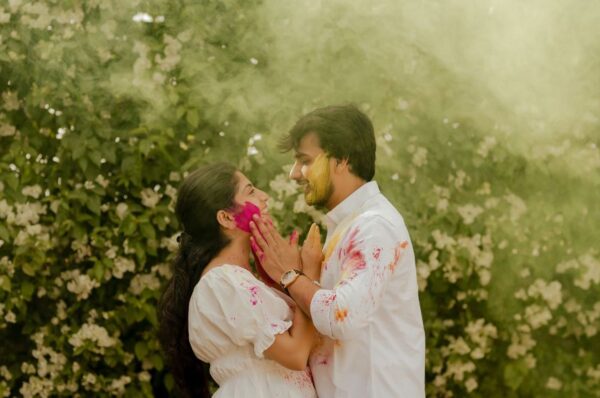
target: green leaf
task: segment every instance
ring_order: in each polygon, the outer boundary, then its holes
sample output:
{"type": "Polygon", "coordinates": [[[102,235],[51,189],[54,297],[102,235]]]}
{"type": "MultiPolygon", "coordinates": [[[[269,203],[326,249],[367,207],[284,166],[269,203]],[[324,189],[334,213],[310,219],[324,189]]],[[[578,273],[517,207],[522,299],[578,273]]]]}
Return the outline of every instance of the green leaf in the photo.
{"type": "Polygon", "coordinates": [[[100,197],[93,195],[92,196],[88,196],[86,203],[87,208],[95,214],[100,216],[101,211],[100,206],[101,208],[101,201],[100,197]]]}
{"type": "Polygon", "coordinates": [[[186,116],[186,120],[190,126],[194,128],[198,127],[199,121],[199,117],[198,113],[195,109],[191,109],[187,111],[186,116]]]}
{"type": "Polygon", "coordinates": [[[148,239],[156,239],[156,235],[155,231],[153,227],[150,223],[146,222],[145,222],[141,224],[140,225],[140,230],[143,236],[148,239]]]}
{"type": "Polygon", "coordinates": [[[146,357],[148,353],[148,349],[147,345],[145,341],[140,341],[135,344],[134,349],[135,354],[138,359],[142,360],[146,357]]]}
{"type": "Polygon", "coordinates": [[[93,269],[92,270],[92,275],[93,275],[95,279],[99,281],[103,279],[104,273],[104,266],[101,261],[97,261],[94,265],[93,269]]]}
{"type": "Polygon", "coordinates": [[[124,235],[127,236],[132,236],[136,230],[136,223],[134,219],[131,215],[127,215],[124,219],[122,223],[122,230],[124,235]]]}
{"type": "Polygon", "coordinates": [[[11,280],[7,275],[4,275],[0,276],[0,288],[1,288],[7,292],[10,292],[12,288],[11,281],[11,280]]]}
{"type": "Polygon", "coordinates": [[[35,287],[31,282],[27,281],[23,281],[21,284],[21,293],[26,300],[30,299],[34,291],[35,287]]]}
{"type": "Polygon", "coordinates": [[[504,369],[503,375],[506,384],[513,390],[517,390],[529,372],[529,369],[526,364],[523,360],[519,360],[508,364],[504,369]]]}
{"type": "Polygon", "coordinates": [[[157,354],[153,354],[151,357],[151,361],[156,369],[160,372],[163,368],[164,366],[163,357],[157,354]]]}
{"type": "Polygon", "coordinates": [[[164,384],[168,391],[172,391],[174,387],[175,381],[174,383],[174,379],[171,373],[167,373],[164,377],[164,384]]]}

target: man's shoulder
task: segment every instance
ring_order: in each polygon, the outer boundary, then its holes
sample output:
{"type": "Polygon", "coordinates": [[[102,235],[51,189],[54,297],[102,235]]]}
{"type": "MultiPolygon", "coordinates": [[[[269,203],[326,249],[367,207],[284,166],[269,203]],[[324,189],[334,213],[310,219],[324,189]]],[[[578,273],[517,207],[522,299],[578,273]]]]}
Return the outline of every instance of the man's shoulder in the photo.
{"type": "Polygon", "coordinates": [[[402,216],[398,210],[394,206],[383,194],[379,194],[371,199],[363,205],[354,221],[356,222],[367,223],[375,223],[390,224],[393,226],[404,226],[404,221],[402,216]]]}

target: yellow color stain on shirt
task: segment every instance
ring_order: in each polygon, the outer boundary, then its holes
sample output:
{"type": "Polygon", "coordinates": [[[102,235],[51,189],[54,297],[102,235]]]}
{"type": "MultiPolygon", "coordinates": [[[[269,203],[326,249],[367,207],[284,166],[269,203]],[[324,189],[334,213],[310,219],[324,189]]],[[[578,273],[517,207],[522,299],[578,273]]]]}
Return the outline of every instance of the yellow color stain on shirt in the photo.
{"type": "Polygon", "coordinates": [[[344,321],[345,319],[348,315],[348,310],[346,309],[337,309],[335,312],[335,320],[339,322],[344,321]]]}

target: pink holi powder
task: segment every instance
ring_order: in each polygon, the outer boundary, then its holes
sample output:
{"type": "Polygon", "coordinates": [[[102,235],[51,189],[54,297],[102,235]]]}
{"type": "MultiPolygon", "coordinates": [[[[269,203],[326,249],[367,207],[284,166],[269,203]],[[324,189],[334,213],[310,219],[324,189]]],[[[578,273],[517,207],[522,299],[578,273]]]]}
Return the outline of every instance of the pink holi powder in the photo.
{"type": "MultiPolygon", "coordinates": [[[[244,205],[234,216],[236,222],[236,226],[241,230],[250,233],[250,222],[252,221],[252,217],[256,214],[260,217],[261,213],[259,208],[251,202],[246,202],[244,205]]],[[[251,247],[257,271],[261,280],[269,286],[277,286],[277,283],[271,279],[262,266],[263,255],[257,254],[259,248],[251,240],[251,247]]]]}
{"type": "Polygon", "coordinates": [[[260,218],[261,214],[260,210],[257,206],[250,202],[245,202],[244,206],[233,216],[236,222],[236,226],[243,231],[250,232],[250,223],[254,214],[257,214],[260,218]]]}

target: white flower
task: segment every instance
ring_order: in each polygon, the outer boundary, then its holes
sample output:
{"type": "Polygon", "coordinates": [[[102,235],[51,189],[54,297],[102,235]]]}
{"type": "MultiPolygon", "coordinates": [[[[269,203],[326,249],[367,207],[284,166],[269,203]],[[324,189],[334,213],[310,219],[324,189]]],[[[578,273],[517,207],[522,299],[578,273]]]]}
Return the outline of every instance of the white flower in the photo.
{"type": "Polygon", "coordinates": [[[3,137],[15,135],[17,131],[15,127],[9,124],[4,123],[0,123],[0,137],[3,137]]]}
{"type": "Polygon", "coordinates": [[[487,136],[480,144],[477,150],[477,152],[481,157],[485,158],[488,154],[491,149],[495,146],[497,142],[495,138],[491,136],[487,136]]]}
{"type": "Polygon", "coordinates": [[[84,323],[78,331],[69,338],[69,343],[76,348],[81,347],[87,339],[88,340],[94,342],[99,349],[110,347],[116,345],[116,339],[110,337],[107,330],[103,327],[96,324],[84,323]]]}
{"type": "Polygon", "coordinates": [[[123,220],[126,215],[128,211],[128,206],[126,203],[120,202],[116,207],[116,213],[119,218],[119,219],[123,220]]]}
{"type": "Polygon", "coordinates": [[[128,376],[122,376],[118,379],[114,379],[108,387],[108,391],[116,395],[122,395],[125,391],[125,386],[131,382],[131,378],[128,376]]]}
{"type": "Polygon", "coordinates": [[[118,279],[122,278],[125,272],[133,272],[135,269],[135,264],[133,260],[126,258],[122,257],[118,257],[114,260],[114,264],[112,272],[114,277],[118,279]]]}
{"type": "Polygon", "coordinates": [[[67,286],[67,290],[73,293],[77,296],[77,301],[87,299],[91,293],[92,290],[100,286],[98,282],[86,274],[81,274],[77,268],[76,270],[63,272],[61,276],[63,280],[68,281],[67,286]]]}
{"type": "Polygon", "coordinates": [[[559,380],[553,377],[550,377],[547,382],[546,384],[546,388],[553,390],[560,390],[562,387],[562,382],[559,380]]]}
{"type": "Polygon", "coordinates": [[[526,355],[528,351],[536,345],[536,341],[532,339],[531,334],[527,333],[517,334],[513,334],[511,339],[511,343],[507,351],[507,356],[512,359],[516,359],[526,355]]]}
{"type": "Polygon", "coordinates": [[[23,187],[22,191],[21,191],[23,195],[32,197],[36,199],[38,199],[42,192],[42,188],[39,185],[35,184],[37,185],[23,187]]]}
{"type": "Polygon", "coordinates": [[[27,382],[23,383],[19,391],[22,396],[27,398],[32,397],[48,397],[53,390],[53,381],[49,379],[41,378],[34,376],[30,376],[27,382]]]}
{"type": "Polygon", "coordinates": [[[432,236],[438,249],[443,249],[451,247],[455,245],[456,245],[456,241],[452,238],[439,230],[438,231],[437,229],[432,232],[432,236]]]}
{"type": "Polygon", "coordinates": [[[4,108],[9,111],[16,110],[20,107],[18,98],[17,93],[16,93],[12,91],[5,91],[2,95],[4,104],[4,108]]]}
{"type": "Polygon", "coordinates": [[[177,251],[179,247],[179,242],[178,244],[177,237],[179,236],[179,232],[169,237],[164,237],[161,239],[160,246],[162,248],[167,248],[168,251],[173,253],[177,251]]]}
{"type": "Polygon", "coordinates": [[[95,385],[95,384],[97,380],[95,375],[91,373],[86,373],[82,378],[82,384],[86,390],[88,390],[95,385]]]}
{"type": "Polygon", "coordinates": [[[463,219],[464,224],[472,224],[475,218],[483,212],[483,208],[475,205],[469,204],[457,208],[458,213],[460,214],[463,219]]]}
{"type": "Polygon", "coordinates": [[[290,179],[287,175],[282,173],[277,175],[274,179],[269,182],[269,186],[273,192],[277,193],[277,198],[281,200],[282,199],[293,195],[298,192],[299,186],[295,181],[290,179]]]}
{"type": "Polygon", "coordinates": [[[41,204],[42,203],[35,203],[24,203],[26,204],[18,203],[16,205],[16,214],[14,215],[14,219],[8,219],[11,217],[7,217],[7,221],[16,225],[25,226],[31,224],[38,224],[41,214],[46,214],[46,207],[41,204]]]}
{"type": "Polygon", "coordinates": [[[161,198],[160,194],[149,188],[145,188],[140,192],[141,200],[143,205],[150,208],[154,208],[157,204],[161,198]]]}
{"type": "Polygon", "coordinates": [[[16,316],[12,311],[8,311],[4,317],[5,321],[9,323],[16,323],[16,316]]]}
{"type": "Polygon", "coordinates": [[[0,366],[0,375],[4,380],[9,381],[12,379],[12,375],[11,373],[6,366],[0,366]]]}
{"type": "Polygon", "coordinates": [[[465,387],[467,390],[467,392],[471,392],[477,388],[478,386],[478,384],[475,378],[474,377],[470,377],[465,383],[465,387]]]}
{"type": "Polygon", "coordinates": [[[145,371],[143,371],[138,373],[138,379],[142,382],[148,382],[151,380],[151,376],[149,372],[145,371]]]}
{"type": "Polygon", "coordinates": [[[1,199],[3,200],[0,200],[0,218],[9,218],[13,219],[15,218],[12,205],[11,207],[5,199],[1,199]]]}
{"type": "Polygon", "coordinates": [[[556,309],[562,301],[561,285],[558,281],[554,281],[547,283],[541,279],[536,279],[532,285],[530,285],[527,292],[529,296],[534,298],[538,297],[543,299],[548,305],[550,309],[556,309]]]}
{"type": "Polygon", "coordinates": [[[176,172],[170,172],[169,176],[169,180],[172,181],[177,182],[181,180],[181,176],[180,173],[176,172]]]}
{"type": "Polygon", "coordinates": [[[517,196],[511,193],[504,197],[507,202],[511,205],[510,212],[510,217],[513,222],[517,221],[527,210],[527,206],[523,200],[517,196]]]}
{"type": "Polygon", "coordinates": [[[137,295],[141,294],[144,289],[155,290],[160,289],[160,281],[155,275],[151,274],[138,274],[133,277],[130,283],[129,290],[132,294],[137,295]]]}
{"type": "Polygon", "coordinates": [[[418,147],[414,153],[412,157],[412,162],[415,166],[420,167],[426,164],[427,162],[427,156],[428,152],[426,148],[420,147],[418,147]]]}
{"type": "Polygon", "coordinates": [[[443,212],[447,210],[449,203],[448,199],[446,198],[440,198],[438,201],[437,205],[436,203],[436,210],[439,212],[443,212]]]}
{"type": "Polygon", "coordinates": [[[104,188],[106,188],[109,184],[109,180],[105,179],[103,175],[99,174],[94,181],[104,188]]]}
{"type": "Polygon", "coordinates": [[[536,304],[534,304],[525,308],[525,312],[524,317],[534,330],[548,323],[552,319],[552,315],[550,311],[547,307],[543,307],[536,304]]]}

